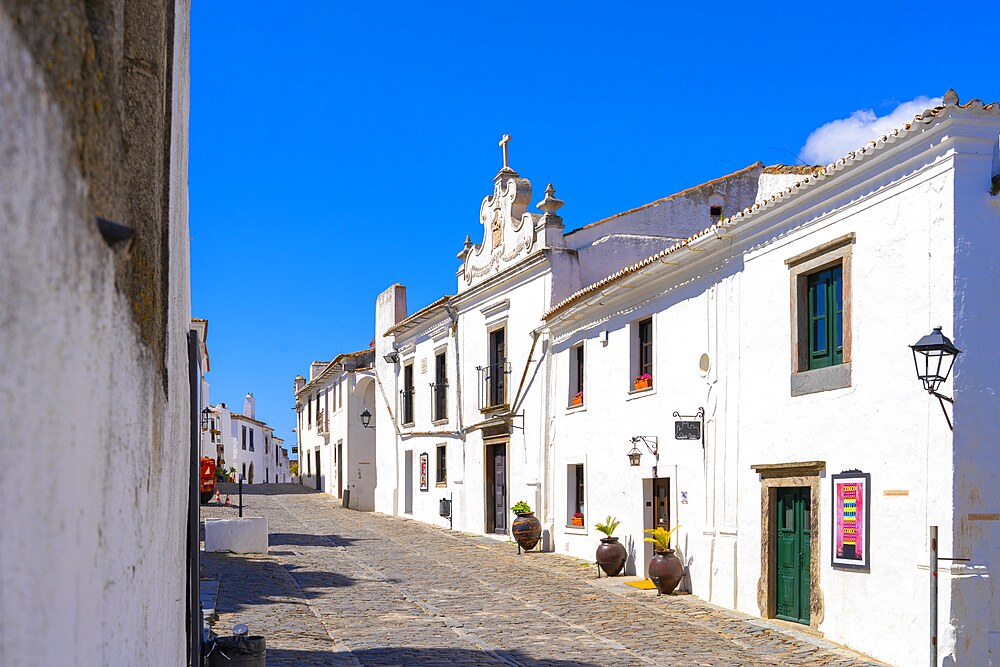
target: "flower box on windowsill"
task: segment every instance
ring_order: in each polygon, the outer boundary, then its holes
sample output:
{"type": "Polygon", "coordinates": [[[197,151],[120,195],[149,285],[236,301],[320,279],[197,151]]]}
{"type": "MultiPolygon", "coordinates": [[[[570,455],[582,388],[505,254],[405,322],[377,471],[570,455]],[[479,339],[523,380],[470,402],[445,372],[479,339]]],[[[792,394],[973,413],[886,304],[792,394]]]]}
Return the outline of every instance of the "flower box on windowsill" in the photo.
{"type": "Polygon", "coordinates": [[[576,396],[572,397],[571,401],[571,405],[573,406],[577,406],[582,405],[583,401],[583,395],[578,395],[580,396],[576,396]]]}
{"type": "Polygon", "coordinates": [[[634,390],[638,391],[650,388],[652,385],[652,381],[651,377],[646,379],[634,379],[634,390]]]}
{"type": "Polygon", "coordinates": [[[571,517],[571,526],[584,527],[584,517],[571,517]]]}

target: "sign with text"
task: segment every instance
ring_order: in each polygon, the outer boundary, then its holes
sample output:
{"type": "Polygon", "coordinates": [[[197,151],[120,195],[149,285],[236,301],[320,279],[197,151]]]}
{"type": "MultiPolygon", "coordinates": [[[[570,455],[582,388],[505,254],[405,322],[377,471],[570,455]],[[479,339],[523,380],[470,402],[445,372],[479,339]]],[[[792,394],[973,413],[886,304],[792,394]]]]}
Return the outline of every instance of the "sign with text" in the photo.
{"type": "Polygon", "coordinates": [[[680,440],[701,440],[701,427],[702,425],[700,420],[677,420],[675,423],[675,439],[680,440]]]}

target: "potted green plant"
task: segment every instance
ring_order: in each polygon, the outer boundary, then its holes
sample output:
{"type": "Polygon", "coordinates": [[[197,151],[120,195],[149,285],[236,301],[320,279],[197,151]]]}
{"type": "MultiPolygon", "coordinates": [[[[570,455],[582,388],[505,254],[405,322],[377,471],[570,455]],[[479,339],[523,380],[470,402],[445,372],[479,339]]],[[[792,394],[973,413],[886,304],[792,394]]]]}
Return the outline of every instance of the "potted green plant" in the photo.
{"type": "Polygon", "coordinates": [[[531,510],[529,505],[522,499],[510,508],[517,516],[511,527],[511,533],[520,548],[529,551],[537,545],[541,535],[541,523],[531,510]]]}
{"type": "Polygon", "coordinates": [[[654,554],[648,565],[649,578],[656,586],[659,595],[672,593],[683,577],[683,564],[670,547],[670,541],[673,534],[680,526],[676,526],[669,530],[660,527],[644,530],[652,536],[646,537],[644,541],[653,543],[654,554]]]}
{"type": "Polygon", "coordinates": [[[624,546],[618,542],[618,538],[612,535],[621,522],[616,518],[609,515],[604,522],[595,523],[595,528],[607,537],[601,538],[601,544],[597,547],[596,561],[607,576],[616,576],[623,570],[627,557],[627,552],[624,546]]]}

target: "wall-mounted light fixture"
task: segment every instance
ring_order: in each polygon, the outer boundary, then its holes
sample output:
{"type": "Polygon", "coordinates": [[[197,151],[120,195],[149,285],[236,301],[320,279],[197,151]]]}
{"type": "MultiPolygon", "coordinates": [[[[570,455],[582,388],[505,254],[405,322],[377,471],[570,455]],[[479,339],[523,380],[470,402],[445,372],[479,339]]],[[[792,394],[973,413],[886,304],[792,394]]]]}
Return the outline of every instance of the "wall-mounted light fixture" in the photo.
{"type": "Polygon", "coordinates": [[[922,382],[925,390],[930,394],[938,398],[949,426],[953,430],[953,425],[944,406],[944,401],[954,404],[954,399],[940,394],[936,391],[949,376],[956,358],[962,352],[942,332],[942,327],[937,326],[930,334],[926,335],[911,346],[917,375],[922,382]]]}
{"type": "Polygon", "coordinates": [[[201,426],[203,431],[208,431],[210,423],[210,417],[212,413],[210,408],[206,407],[201,414],[201,426]]]}
{"type": "Polygon", "coordinates": [[[367,408],[361,413],[360,417],[362,424],[364,428],[375,428],[372,426],[370,426],[372,416],[367,408]]]}
{"type": "Polygon", "coordinates": [[[650,453],[655,457],[655,462],[653,468],[653,476],[656,477],[659,456],[658,447],[658,436],[644,436],[640,435],[631,437],[632,448],[627,454],[631,466],[640,466],[641,452],[637,447],[638,442],[642,442],[650,453]]]}
{"type": "Polygon", "coordinates": [[[397,350],[394,349],[385,354],[383,358],[388,363],[395,364],[399,362],[399,354],[397,350]]]}

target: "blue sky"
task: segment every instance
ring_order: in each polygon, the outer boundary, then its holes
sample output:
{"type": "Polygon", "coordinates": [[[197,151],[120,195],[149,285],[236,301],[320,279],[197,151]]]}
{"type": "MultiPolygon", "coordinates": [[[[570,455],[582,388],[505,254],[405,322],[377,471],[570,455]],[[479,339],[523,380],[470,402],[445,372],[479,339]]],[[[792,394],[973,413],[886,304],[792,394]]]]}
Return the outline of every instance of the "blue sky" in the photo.
{"type": "Polygon", "coordinates": [[[567,205],[560,211],[568,230],[755,163],[785,163],[850,150],[877,133],[878,117],[911,115],[915,99],[939,97],[952,86],[964,102],[973,97],[1000,100],[1000,80],[992,53],[1000,2],[935,5],[851,3],[692,3],[610,7],[611,3],[460,3],[194,2],[192,12],[190,208],[193,315],[209,319],[212,401],[238,406],[247,390],[256,394],[258,412],[289,444],[294,442],[293,377],[307,374],[310,361],[366,347],[373,336],[374,296],[395,281],[407,286],[410,312],[456,288],[457,254],[466,235],[481,241],[478,208],[502,162],[497,140],[510,133],[510,165],[533,183],[536,203],[550,180],[567,205]]]}

